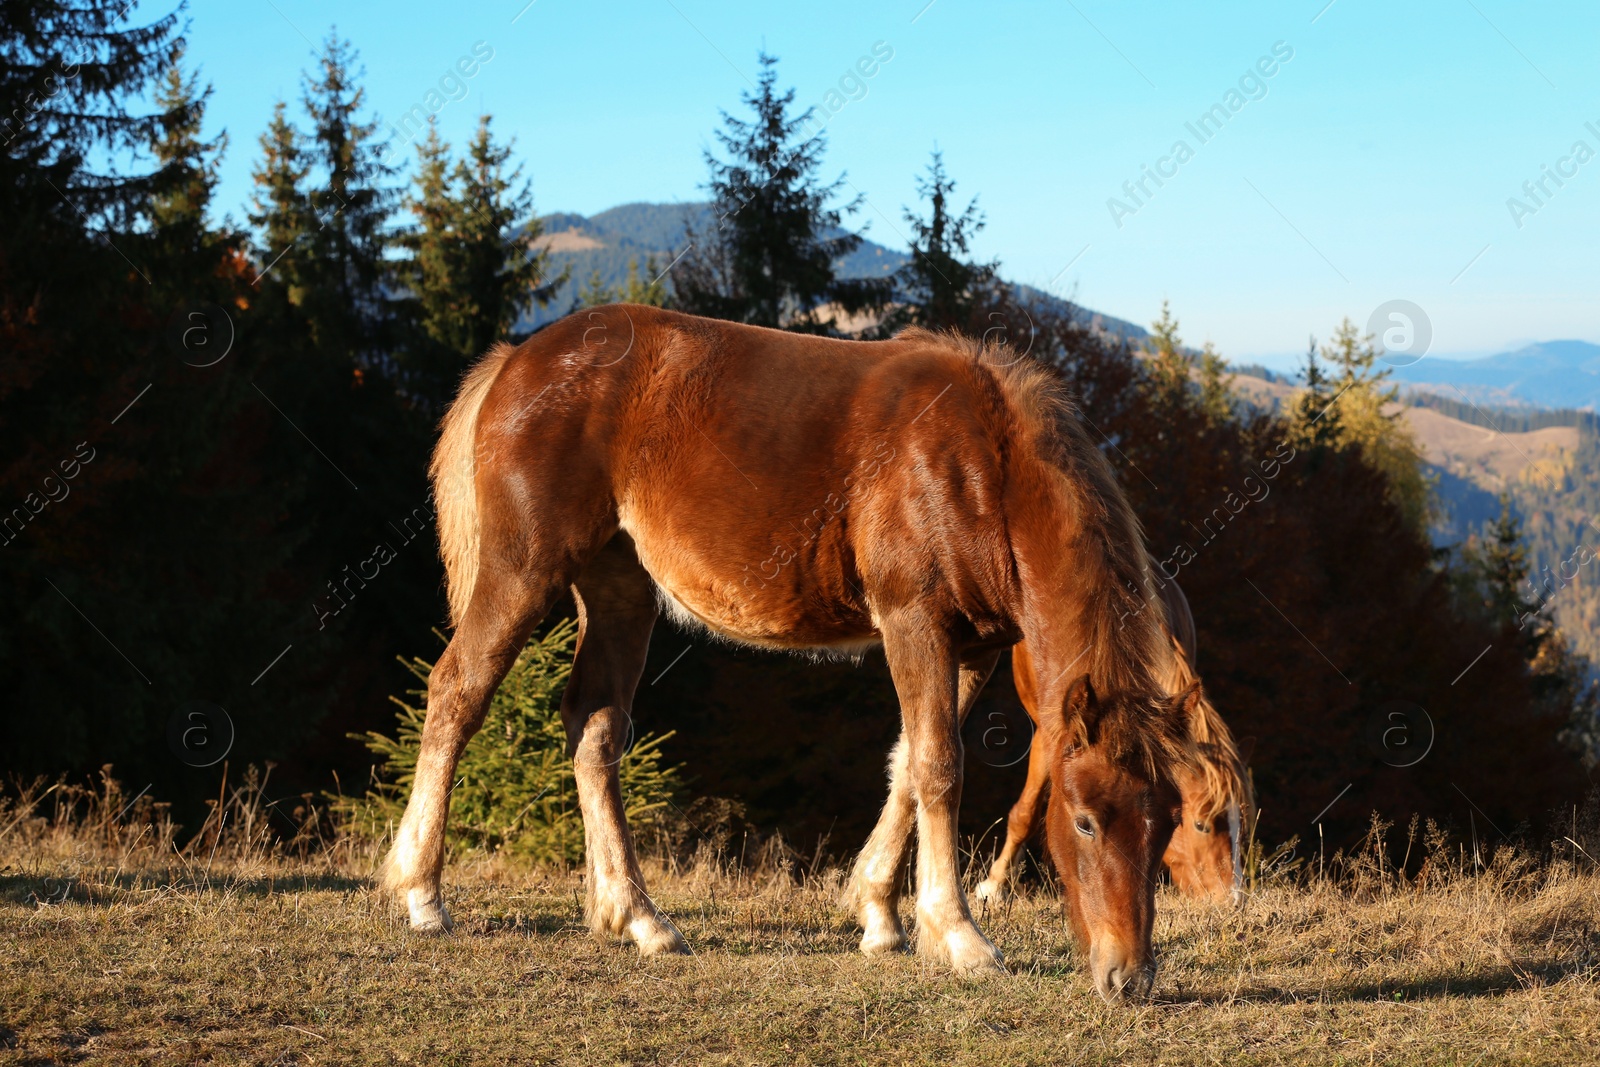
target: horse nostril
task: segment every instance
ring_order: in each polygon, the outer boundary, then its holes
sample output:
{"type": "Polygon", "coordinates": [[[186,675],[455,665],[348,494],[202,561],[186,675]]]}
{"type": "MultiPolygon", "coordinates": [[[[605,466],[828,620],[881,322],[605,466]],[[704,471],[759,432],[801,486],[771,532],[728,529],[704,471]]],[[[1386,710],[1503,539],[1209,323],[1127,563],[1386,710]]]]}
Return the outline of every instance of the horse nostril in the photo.
{"type": "Polygon", "coordinates": [[[1098,993],[1109,1003],[1115,1003],[1124,999],[1124,989],[1127,981],[1116,972],[1110,972],[1100,977],[1096,984],[1098,993]]]}
{"type": "Polygon", "coordinates": [[[1133,987],[1130,991],[1133,995],[1142,998],[1148,997],[1153,989],[1156,972],[1156,967],[1154,963],[1150,963],[1139,970],[1133,987]]]}
{"type": "Polygon", "coordinates": [[[1142,999],[1148,997],[1153,989],[1156,970],[1154,963],[1141,966],[1123,965],[1110,968],[1103,973],[1097,985],[1103,998],[1110,1002],[1118,1002],[1129,999],[1142,999]]]}

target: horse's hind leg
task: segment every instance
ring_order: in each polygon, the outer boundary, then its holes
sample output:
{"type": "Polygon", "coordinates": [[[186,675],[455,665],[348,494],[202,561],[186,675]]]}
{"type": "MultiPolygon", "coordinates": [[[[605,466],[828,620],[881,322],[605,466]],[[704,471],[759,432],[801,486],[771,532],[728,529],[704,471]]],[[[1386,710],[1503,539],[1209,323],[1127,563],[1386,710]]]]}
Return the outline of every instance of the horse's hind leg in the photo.
{"type": "Polygon", "coordinates": [[[890,792],[877,824],[860,852],[853,871],[848,900],[854,906],[864,932],[859,949],[868,956],[902,951],[908,943],[898,908],[904,884],[911,835],[915,828],[915,801],[908,769],[908,747],[903,734],[891,751],[889,764],[890,792]]]}
{"type": "Polygon", "coordinates": [[[441,899],[440,884],[445,852],[445,830],[454,771],[464,748],[481,725],[489,703],[532,631],[554,603],[567,581],[566,574],[524,575],[489,566],[480,573],[469,608],[429,676],[427,710],[411,795],[381,878],[384,889],[405,899],[412,928],[426,932],[446,931],[453,925],[441,899]]]}
{"type": "Polygon", "coordinates": [[[562,707],[585,831],[587,880],[586,916],[593,933],[631,938],[645,955],[687,951],[681,935],[648,897],[627,822],[617,769],[631,739],[631,703],[642,672],[657,611],[651,580],[636,558],[625,534],[619,534],[584,571],[573,587],[579,615],[578,647],[562,707]]]}
{"type": "MultiPolygon", "coordinates": [[[[864,932],[860,947],[866,955],[878,955],[903,950],[907,939],[899,914],[899,903],[903,892],[911,837],[916,828],[916,802],[909,772],[909,751],[904,733],[890,753],[890,791],[879,820],[861,852],[853,870],[849,896],[864,932]]],[[[963,723],[998,662],[999,650],[979,653],[960,662],[958,678],[959,720],[963,723]]]]}

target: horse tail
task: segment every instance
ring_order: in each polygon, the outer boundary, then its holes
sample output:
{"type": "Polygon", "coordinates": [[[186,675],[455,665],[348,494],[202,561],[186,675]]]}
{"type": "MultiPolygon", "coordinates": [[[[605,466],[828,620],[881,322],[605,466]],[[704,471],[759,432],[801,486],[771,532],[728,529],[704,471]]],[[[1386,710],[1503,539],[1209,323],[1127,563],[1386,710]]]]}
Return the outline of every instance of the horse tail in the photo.
{"type": "Polygon", "coordinates": [[[448,599],[452,624],[459,626],[470,602],[478,571],[481,530],[476,485],[476,431],[479,412],[502,366],[514,350],[512,346],[499,342],[474,364],[464,378],[458,394],[442,421],[440,438],[433,455],[430,472],[437,516],[441,557],[446,567],[448,599]]]}

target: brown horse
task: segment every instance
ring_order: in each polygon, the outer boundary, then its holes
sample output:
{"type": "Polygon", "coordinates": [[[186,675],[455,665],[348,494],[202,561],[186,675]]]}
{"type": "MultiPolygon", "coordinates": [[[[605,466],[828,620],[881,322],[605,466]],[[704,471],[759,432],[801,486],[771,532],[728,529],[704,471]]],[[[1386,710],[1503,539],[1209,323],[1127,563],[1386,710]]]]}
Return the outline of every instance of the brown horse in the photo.
{"type": "MultiPolygon", "coordinates": [[[[624,814],[616,768],[629,732],[631,704],[659,608],[731,640],[773,648],[853,654],[881,644],[899,697],[905,741],[900,762],[916,800],[904,816],[918,827],[918,950],[963,971],[1004,970],[1000,954],[973,923],[960,882],[956,824],[963,777],[959,719],[1005,647],[1027,637],[1040,679],[1037,700],[1045,721],[1092,735],[1109,768],[1129,770],[1121,802],[1163,809],[1145,832],[1166,842],[1178,803],[1168,768],[1189,760],[1179,710],[1159,684],[1165,637],[1136,594],[1150,574],[1140,530],[1107,462],[1047,373],[1012,354],[914,330],[876,344],[808,337],[630,305],[570,315],[517,347],[497,346],[471,370],[445,420],[432,471],[455,634],[429,677],[428,709],[411,796],[386,864],[382,885],[405,898],[413,928],[438,931],[451,924],[439,891],[453,768],[500,681],[535,626],[569,588],[578,606],[579,642],[562,709],[586,833],[588,920],[595,933],[631,937],[645,953],[685,950],[681,935],[648,897],[624,814]],[[1100,700],[1067,708],[1074,677],[1080,694],[1092,679],[1100,700]]],[[[863,950],[897,947],[895,939],[869,927],[863,950]]],[[[898,888],[869,883],[881,906],[898,888]]]]}
{"type": "MultiPolygon", "coordinates": [[[[1175,777],[1182,799],[1183,815],[1162,858],[1175,887],[1188,896],[1238,901],[1241,890],[1241,845],[1255,812],[1247,775],[1233,736],[1202,690],[1188,708],[1188,732],[1200,759],[1196,765],[1177,769],[1175,777]]],[[[1044,750],[1046,739],[1036,731],[1023,791],[1007,819],[1007,838],[986,879],[974,891],[980,901],[1003,896],[1014,856],[1037,828],[1051,770],[1044,750]]],[[[1167,691],[1176,697],[1196,684],[1197,640],[1190,604],[1175,581],[1168,580],[1158,589],[1173,647],[1173,657],[1165,673],[1167,691]]],[[[1013,649],[1013,675],[1019,699],[1031,717],[1038,722],[1035,671],[1025,641],[1013,649]]]]}

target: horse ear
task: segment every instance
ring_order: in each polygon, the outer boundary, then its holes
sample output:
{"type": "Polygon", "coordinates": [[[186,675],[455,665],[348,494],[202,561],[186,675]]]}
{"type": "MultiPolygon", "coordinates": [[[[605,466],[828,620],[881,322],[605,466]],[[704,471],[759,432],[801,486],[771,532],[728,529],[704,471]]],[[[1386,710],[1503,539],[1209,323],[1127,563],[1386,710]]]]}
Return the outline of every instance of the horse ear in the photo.
{"type": "Polygon", "coordinates": [[[1103,709],[1094,692],[1089,676],[1086,672],[1076,679],[1069,688],[1065,702],[1064,717],[1066,736],[1073,744],[1086,746],[1093,742],[1103,709]]]}
{"type": "Polygon", "coordinates": [[[1204,699],[1204,692],[1201,682],[1197,679],[1191,683],[1176,699],[1176,705],[1181,711],[1187,722],[1193,724],[1202,721],[1203,715],[1201,704],[1204,699]]]}

